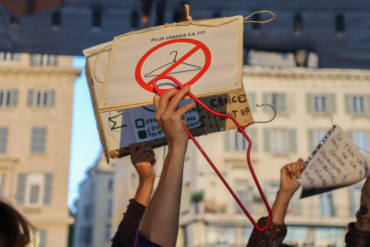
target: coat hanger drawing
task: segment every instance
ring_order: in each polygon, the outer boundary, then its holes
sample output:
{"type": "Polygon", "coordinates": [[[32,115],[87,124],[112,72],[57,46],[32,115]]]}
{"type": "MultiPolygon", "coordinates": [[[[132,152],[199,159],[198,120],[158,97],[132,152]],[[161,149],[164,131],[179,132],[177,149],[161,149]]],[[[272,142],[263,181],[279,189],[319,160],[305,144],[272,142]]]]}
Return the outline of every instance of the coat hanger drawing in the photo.
{"type": "MultiPolygon", "coordinates": [[[[247,217],[258,231],[264,231],[268,229],[272,222],[273,217],[271,208],[264,194],[256,176],[250,160],[250,153],[252,145],[252,142],[244,130],[253,123],[250,123],[242,127],[238,122],[232,115],[219,113],[214,111],[207,106],[201,101],[193,94],[190,91],[187,95],[209,112],[217,116],[225,118],[230,118],[238,128],[238,131],[242,133],[249,143],[247,151],[247,160],[250,172],[254,180],[258,190],[265,205],[269,215],[267,224],[263,228],[259,227],[237,196],[222,175],[208,156],[186,126],[186,124],[183,124],[184,129],[190,138],[198,148],[208,162],[224,184],[247,217]]],[[[157,84],[158,80],[167,79],[173,82],[181,89],[185,86],[182,84],[172,76],[165,75],[156,77],[153,81],[153,86],[154,92],[161,96],[163,92],[158,88],[157,84]]]]}
{"type": "MultiPolygon", "coordinates": [[[[173,51],[169,54],[175,53],[174,56],[173,61],[164,65],[161,66],[150,72],[146,74],[145,73],[145,77],[154,77],[159,76],[162,71],[163,71],[165,67],[168,67],[177,62],[177,51],[173,51]],[[157,72],[159,73],[156,73],[157,72]]],[[[188,72],[201,70],[201,66],[199,66],[183,62],[182,62],[180,66],[180,70],[176,70],[169,73],[167,74],[172,74],[188,72]]]]}

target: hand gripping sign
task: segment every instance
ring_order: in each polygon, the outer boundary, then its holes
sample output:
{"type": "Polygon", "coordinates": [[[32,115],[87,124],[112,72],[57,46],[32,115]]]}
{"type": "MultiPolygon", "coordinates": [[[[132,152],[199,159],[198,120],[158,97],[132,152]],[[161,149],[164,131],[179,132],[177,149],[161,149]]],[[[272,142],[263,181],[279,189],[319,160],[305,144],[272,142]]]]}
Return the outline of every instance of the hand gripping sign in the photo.
{"type": "MultiPolygon", "coordinates": [[[[264,231],[268,229],[272,222],[272,211],[262,190],[260,186],[257,178],[254,172],[250,159],[250,152],[252,144],[251,140],[246,133],[245,130],[251,123],[244,126],[241,126],[236,119],[232,116],[228,114],[224,114],[220,113],[214,111],[208,107],[193,94],[190,91],[187,95],[209,112],[217,116],[231,119],[237,127],[239,132],[242,133],[249,143],[247,153],[247,158],[248,164],[250,171],[269,214],[268,223],[263,228],[259,227],[236,195],[211,160],[191,133],[185,124],[183,125],[185,130],[188,135],[192,140],[209,163],[219,177],[232,195],[240,207],[258,231],[264,231]]],[[[164,90],[161,91],[156,84],[159,80],[164,79],[170,80],[176,84],[180,90],[185,86],[171,76],[158,76],[153,80],[153,84],[154,92],[161,95],[164,90]]]]}

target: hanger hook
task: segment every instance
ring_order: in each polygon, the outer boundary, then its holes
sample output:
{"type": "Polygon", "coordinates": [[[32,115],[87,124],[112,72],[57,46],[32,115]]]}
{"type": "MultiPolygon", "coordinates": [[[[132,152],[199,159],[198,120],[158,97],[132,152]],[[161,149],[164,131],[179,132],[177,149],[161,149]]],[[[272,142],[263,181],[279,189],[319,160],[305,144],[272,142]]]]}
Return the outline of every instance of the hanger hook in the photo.
{"type": "Polygon", "coordinates": [[[334,127],[333,121],[333,117],[332,114],[330,112],[325,112],[324,116],[325,118],[328,114],[331,120],[331,124],[333,130],[334,127]]]}
{"type": "Polygon", "coordinates": [[[274,115],[270,120],[266,121],[255,121],[252,123],[268,123],[274,120],[277,114],[277,113],[275,109],[272,105],[268,104],[262,104],[260,105],[256,104],[257,107],[268,106],[272,108],[274,112],[274,115]]]}

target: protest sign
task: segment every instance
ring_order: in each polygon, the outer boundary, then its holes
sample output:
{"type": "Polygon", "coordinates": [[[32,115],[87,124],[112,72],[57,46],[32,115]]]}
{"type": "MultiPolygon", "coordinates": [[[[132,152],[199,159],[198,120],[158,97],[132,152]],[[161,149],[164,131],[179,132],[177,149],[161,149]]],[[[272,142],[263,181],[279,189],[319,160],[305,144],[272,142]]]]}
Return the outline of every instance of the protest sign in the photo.
{"type": "MultiPolygon", "coordinates": [[[[106,74],[104,78],[99,77],[99,81],[104,81],[102,93],[99,102],[99,112],[125,109],[152,104],[153,90],[152,82],[159,76],[166,75],[171,75],[183,84],[192,86],[192,93],[199,97],[240,91],[242,87],[242,58],[243,50],[242,46],[243,16],[221,18],[173,24],[150,28],[115,37],[109,48],[109,60],[106,74]]],[[[163,82],[169,84],[165,81],[158,81],[163,90],[163,82]]],[[[100,74],[96,67],[91,72],[100,74]]],[[[97,62],[102,58],[98,55],[97,62]]]]}
{"type": "Polygon", "coordinates": [[[303,198],[333,190],[339,188],[354,184],[369,176],[369,170],[367,162],[365,158],[358,149],[346,133],[338,126],[334,126],[324,137],[314,151],[308,158],[300,179],[298,179],[302,186],[302,191],[301,198],[303,198]]]}
{"type": "MultiPolygon", "coordinates": [[[[84,51],[87,60],[85,69],[94,109],[101,141],[106,158],[118,158],[129,154],[128,147],[130,143],[144,142],[148,145],[155,147],[166,145],[167,141],[162,131],[157,123],[154,119],[154,106],[152,105],[121,110],[115,110],[107,112],[99,112],[98,108],[100,96],[103,88],[103,83],[98,82],[99,78],[104,78],[107,65],[109,58],[108,51],[100,52],[108,43],[90,48],[84,51]],[[95,78],[92,72],[95,66],[96,71],[95,78]],[[99,53],[99,60],[96,59],[99,53]]],[[[221,94],[200,98],[207,106],[216,111],[222,113],[228,113],[234,116],[242,126],[254,121],[252,115],[243,87],[239,92],[221,94]]],[[[198,105],[184,115],[188,127],[194,136],[198,136],[202,135],[236,128],[232,120],[214,116],[198,105]]],[[[181,101],[181,105],[187,104],[191,99],[181,101]]]]}

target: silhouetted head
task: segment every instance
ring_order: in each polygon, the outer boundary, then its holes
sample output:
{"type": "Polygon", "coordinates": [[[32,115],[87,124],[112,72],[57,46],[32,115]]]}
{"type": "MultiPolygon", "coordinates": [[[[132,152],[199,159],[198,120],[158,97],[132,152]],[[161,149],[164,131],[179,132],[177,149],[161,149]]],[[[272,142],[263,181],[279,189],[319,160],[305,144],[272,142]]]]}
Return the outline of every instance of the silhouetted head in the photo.
{"type": "Polygon", "coordinates": [[[31,232],[34,228],[18,211],[9,204],[0,199],[0,247],[24,247],[31,242],[31,232]]]}

